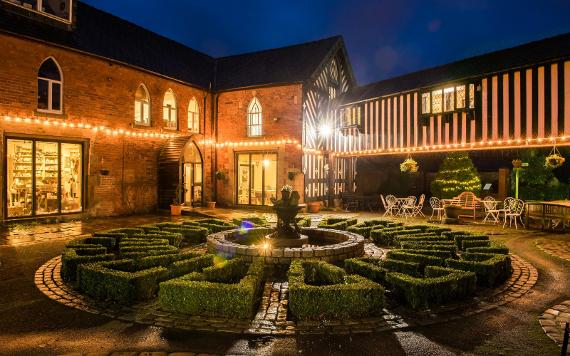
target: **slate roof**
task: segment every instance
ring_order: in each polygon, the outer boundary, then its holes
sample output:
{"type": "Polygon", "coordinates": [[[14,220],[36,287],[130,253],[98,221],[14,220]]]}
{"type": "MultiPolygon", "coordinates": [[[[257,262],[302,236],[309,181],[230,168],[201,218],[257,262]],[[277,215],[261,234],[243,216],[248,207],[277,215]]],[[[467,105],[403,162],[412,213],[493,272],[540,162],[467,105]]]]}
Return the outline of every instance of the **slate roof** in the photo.
{"type": "MultiPolygon", "coordinates": [[[[0,31],[28,37],[114,60],[188,83],[205,89],[222,90],[273,84],[280,84],[300,82],[308,80],[335,46],[343,45],[341,36],[291,46],[232,56],[215,58],[200,52],[77,0],[76,17],[76,28],[71,31],[5,11],[0,11],[0,31]]],[[[12,6],[3,3],[3,7],[12,6]]]]}
{"type": "Polygon", "coordinates": [[[447,64],[423,70],[353,88],[338,100],[345,104],[413,90],[453,81],[475,77],[554,60],[570,57],[570,33],[560,35],[489,53],[461,60],[447,64]]]}
{"type": "Polygon", "coordinates": [[[316,70],[334,47],[342,43],[342,38],[338,36],[296,45],[237,55],[219,58],[216,61],[216,83],[215,88],[220,91],[234,88],[260,85],[302,82],[311,77],[316,70]]]}

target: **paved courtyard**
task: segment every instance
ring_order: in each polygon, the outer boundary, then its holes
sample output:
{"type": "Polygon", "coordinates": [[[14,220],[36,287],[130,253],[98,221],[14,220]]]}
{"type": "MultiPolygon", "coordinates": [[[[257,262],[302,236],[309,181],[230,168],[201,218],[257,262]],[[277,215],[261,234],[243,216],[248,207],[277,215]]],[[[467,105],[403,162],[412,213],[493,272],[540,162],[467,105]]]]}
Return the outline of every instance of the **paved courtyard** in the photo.
{"type": "MultiPolygon", "coordinates": [[[[511,251],[536,269],[538,276],[535,284],[521,297],[514,297],[507,303],[460,318],[449,317],[437,324],[366,333],[350,333],[343,335],[317,335],[297,333],[286,336],[233,334],[225,333],[214,334],[195,331],[176,330],[157,324],[142,324],[101,314],[86,312],[50,299],[36,287],[34,282],[36,271],[48,261],[59,255],[66,242],[97,230],[171,220],[170,216],[153,216],[149,215],[49,224],[20,225],[1,228],[0,237],[0,311],[0,354],[56,354],[98,352],[105,354],[128,351],[134,354],[151,351],[220,354],[331,354],[440,355],[464,353],[468,354],[559,355],[556,329],[567,314],[570,295],[570,262],[548,251],[559,251],[558,244],[568,243],[568,236],[524,230],[505,229],[487,225],[464,225],[453,228],[489,233],[493,240],[505,243],[511,251]]],[[[282,298],[286,297],[286,284],[266,284],[264,299],[259,314],[261,319],[283,319],[282,298]]],[[[267,214],[261,211],[238,211],[217,209],[213,211],[201,211],[227,218],[238,215],[267,214]]],[[[365,213],[349,213],[361,219],[377,218],[379,214],[365,213]]],[[[314,221],[331,212],[314,215],[314,221]]],[[[368,250],[367,253],[382,253],[368,250]]]]}

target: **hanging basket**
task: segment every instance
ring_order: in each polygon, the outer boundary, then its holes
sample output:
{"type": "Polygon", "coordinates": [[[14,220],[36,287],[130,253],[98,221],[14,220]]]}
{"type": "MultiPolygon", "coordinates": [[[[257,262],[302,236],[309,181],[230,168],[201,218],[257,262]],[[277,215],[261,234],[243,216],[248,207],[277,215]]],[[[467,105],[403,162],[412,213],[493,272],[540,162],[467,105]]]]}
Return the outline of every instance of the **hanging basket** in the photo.
{"type": "Polygon", "coordinates": [[[561,166],[562,166],[565,161],[565,159],[560,153],[557,149],[558,148],[554,147],[551,152],[545,159],[545,167],[549,169],[555,169],[561,166]]]}
{"type": "Polygon", "coordinates": [[[400,164],[400,168],[401,172],[410,173],[414,173],[418,172],[419,168],[419,166],[417,162],[410,157],[409,157],[400,164]]]}
{"type": "Polygon", "coordinates": [[[513,168],[521,168],[522,166],[522,160],[518,159],[514,159],[512,162],[513,168]]]}

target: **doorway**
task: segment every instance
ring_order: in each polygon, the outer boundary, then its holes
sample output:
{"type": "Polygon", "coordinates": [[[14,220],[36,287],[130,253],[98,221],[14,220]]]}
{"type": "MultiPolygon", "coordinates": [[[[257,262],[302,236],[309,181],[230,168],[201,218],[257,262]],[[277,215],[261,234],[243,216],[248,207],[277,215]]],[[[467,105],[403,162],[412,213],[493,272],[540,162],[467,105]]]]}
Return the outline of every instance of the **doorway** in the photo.
{"type": "Polygon", "coordinates": [[[189,141],[183,150],[181,171],[182,175],[181,179],[183,186],[183,201],[186,206],[197,206],[202,205],[203,185],[203,167],[201,155],[196,145],[193,141],[189,141]]]}
{"type": "Polygon", "coordinates": [[[276,198],[277,186],[277,153],[241,153],[237,155],[236,163],[237,181],[237,205],[271,205],[271,198],[276,198]]]}

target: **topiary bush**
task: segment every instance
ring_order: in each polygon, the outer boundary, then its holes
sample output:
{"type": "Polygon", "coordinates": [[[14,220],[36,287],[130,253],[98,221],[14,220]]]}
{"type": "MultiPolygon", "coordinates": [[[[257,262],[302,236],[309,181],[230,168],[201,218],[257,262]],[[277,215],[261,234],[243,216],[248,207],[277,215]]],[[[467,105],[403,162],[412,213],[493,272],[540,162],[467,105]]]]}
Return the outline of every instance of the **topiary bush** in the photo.
{"type": "Polygon", "coordinates": [[[163,309],[186,314],[243,319],[251,319],[255,312],[260,298],[264,268],[264,259],[256,259],[250,264],[240,259],[233,259],[221,265],[204,269],[203,273],[192,273],[179,278],[160,283],[159,294],[159,302],[163,309]]]}
{"type": "Polygon", "coordinates": [[[114,258],[114,254],[108,254],[105,246],[88,244],[73,243],[68,245],[69,246],[63,250],[62,257],[61,276],[64,281],[68,282],[76,280],[78,266],[88,263],[99,261],[108,261],[114,258]]]}
{"type": "Polygon", "coordinates": [[[466,191],[475,193],[478,196],[481,190],[481,180],[476,169],[467,152],[450,152],[443,161],[434,179],[431,184],[431,193],[435,196],[441,199],[446,198],[451,198],[455,197],[461,193],[466,191]]]}
{"type": "Polygon", "coordinates": [[[293,260],[288,271],[289,291],[289,309],[296,318],[302,320],[310,319],[319,320],[326,318],[340,319],[376,315],[381,314],[384,301],[384,287],[366,278],[356,275],[346,275],[342,269],[322,261],[293,260]]]}
{"type": "Polygon", "coordinates": [[[505,281],[512,273],[511,261],[509,256],[504,254],[473,253],[469,252],[464,252],[461,256],[460,260],[449,259],[445,261],[449,267],[465,271],[471,271],[476,273],[477,277],[477,285],[488,287],[493,287],[505,281]]]}
{"type": "Polygon", "coordinates": [[[428,309],[446,302],[461,299],[473,294],[476,288],[476,278],[475,273],[436,266],[427,266],[425,269],[425,277],[416,277],[401,273],[395,272],[391,272],[387,273],[386,278],[387,282],[392,286],[392,291],[397,297],[401,298],[414,309],[428,309]]]}

